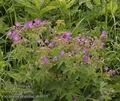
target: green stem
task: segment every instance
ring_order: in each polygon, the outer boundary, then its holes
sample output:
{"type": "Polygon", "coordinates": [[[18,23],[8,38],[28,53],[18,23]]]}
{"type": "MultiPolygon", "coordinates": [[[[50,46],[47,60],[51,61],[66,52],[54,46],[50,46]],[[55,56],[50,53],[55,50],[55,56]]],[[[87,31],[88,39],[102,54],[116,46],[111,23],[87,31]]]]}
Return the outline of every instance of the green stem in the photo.
{"type": "MultiPolygon", "coordinates": [[[[116,21],[115,17],[113,13],[111,13],[113,18],[114,24],[114,29],[115,35],[116,33],[116,21]]],[[[117,41],[117,36],[116,34],[115,37],[116,43],[117,41]]]]}
{"type": "Polygon", "coordinates": [[[105,5],[105,27],[107,31],[107,28],[108,18],[107,14],[108,16],[107,6],[107,2],[105,5]]]}

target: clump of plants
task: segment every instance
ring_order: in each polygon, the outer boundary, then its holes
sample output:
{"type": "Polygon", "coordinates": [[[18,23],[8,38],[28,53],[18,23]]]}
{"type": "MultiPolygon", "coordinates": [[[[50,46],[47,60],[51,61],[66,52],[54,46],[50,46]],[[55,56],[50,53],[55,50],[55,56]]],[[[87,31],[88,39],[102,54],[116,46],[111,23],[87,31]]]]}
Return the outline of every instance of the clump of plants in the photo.
{"type": "Polygon", "coordinates": [[[106,65],[105,67],[103,51],[106,47],[106,43],[108,34],[105,30],[101,32],[98,37],[85,34],[79,34],[73,37],[72,33],[64,29],[60,31],[57,31],[56,28],[61,29],[61,26],[56,25],[55,27],[51,27],[52,23],[47,20],[42,20],[38,18],[32,21],[28,21],[24,23],[18,22],[15,23],[6,34],[7,38],[10,43],[11,48],[6,57],[5,58],[9,65],[5,69],[6,73],[3,75],[5,83],[2,87],[7,89],[2,89],[5,93],[0,93],[2,96],[9,95],[14,95],[15,97],[5,99],[16,99],[16,95],[17,93],[23,95],[17,99],[25,99],[24,96],[27,95],[33,96],[29,99],[35,101],[42,99],[46,101],[85,101],[104,100],[108,101],[112,99],[112,97],[115,93],[114,89],[109,82],[113,77],[117,76],[118,72],[114,69],[109,69],[106,65]],[[11,88],[11,90],[15,90],[19,88],[19,85],[27,85],[31,86],[26,89],[32,92],[27,92],[21,91],[12,93],[8,92],[7,88],[7,82],[10,85],[16,86],[16,88],[11,88]],[[40,96],[45,95],[47,96],[40,96]]]}

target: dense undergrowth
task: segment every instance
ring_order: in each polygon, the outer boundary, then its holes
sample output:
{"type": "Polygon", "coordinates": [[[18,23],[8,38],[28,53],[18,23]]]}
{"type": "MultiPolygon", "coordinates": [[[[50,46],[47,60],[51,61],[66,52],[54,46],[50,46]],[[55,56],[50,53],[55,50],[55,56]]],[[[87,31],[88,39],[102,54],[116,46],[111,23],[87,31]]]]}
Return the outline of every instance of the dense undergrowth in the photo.
{"type": "Polygon", "coordinates": [[[119,76],[120,69],[120,34],[119,36],[120,30],[119,26],[120,20],[120,6],[119,8],[120,0],[0,0],[0,100],[3,101],[120,101],[120,74],[119,76]]]}

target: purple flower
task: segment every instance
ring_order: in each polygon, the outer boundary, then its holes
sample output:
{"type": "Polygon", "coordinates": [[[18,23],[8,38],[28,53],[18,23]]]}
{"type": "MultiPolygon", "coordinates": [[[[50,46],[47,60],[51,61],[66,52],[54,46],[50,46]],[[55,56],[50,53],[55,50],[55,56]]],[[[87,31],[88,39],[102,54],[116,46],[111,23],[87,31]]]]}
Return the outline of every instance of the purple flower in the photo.
{"type": "Polygon", "coordinates": [[[32,21],[28,21],[24,23],[24,27],[29,28],[31,28],[33,24],[33,22],[32,21]]]}
{"type": "Polygon", "coordinates": [[[17,43],[19,40],[20,42],[21,37],[19,35],[16,31],[11,31],[7,33],[8,37],[13,40],[13,41],[17,43]]]}
{"type": "Polygon", "coordinates": [[[38,18],[36,18],[34,21],[34,25],[38,26],[39,24],[40,26],[41,20],[38,18]]]}
{"type": "Polygon", "coordinates": [[[7,34],[7,35],[11,40],[12,36],[12,31],[9,31],[7,34]]]}
{"type": "Polygon", "coordinates": [[[86,48],[84,48],[83,51],[85,53],[89,50],[86,48]]]}
{"type": "Polygon", "coordinates": [[[106,38],[107,33],[104,31],[102,31],[101,37],[104,38],[106,38]]]}
{"type": "Polygon", "coordinates": [[[16,42],[20,41],[21,37],[19,35],[16,31],[13,31],[12,33],[12,37],[11,35],[13,41],[16,42]]]}
{"type": "Polygon", "coordinates": [[[61,50],[60,53],[61,57],[62,56],[65,54],[64,50],[61,50]]]}
{"type": "Polygon", "coordinates": [[[68,32],[64,32],[62,36],[62,38],[66,40],[70,39],[71,33],[68,32]]]}
{"type": "Polygon", "coordinates": [[[21,38],[19,35],[16,35],[13,40],[15,43],[19,42],[21,38]]]}
{"type": "Polygon", "coordinates": [[[95,55],[93,59],[94,59],[95,62],[97,59],[97,57],[95,55]]]}
{"type": "Polygon", "coordinates": [[[49,44],[49,40],[47,38],[45,41],[46,44],[49,44]]]}
{"type": "Polygon", "coordinates": [[[83,35],[81,38],[82,43],[83,42],[85,41],[85,37],[83,35]]]}
{"type": "Polygon", "coordinates": [[[54,42],[50,42],[48,46],[50,47],[54,47],[55,43],[54,42]]]}
{"type": "Polygon", "coordinates": [[[85,55],[83,57],[84,62],[87,62],[88,61],[88,57],[89,56],[85,55]]]}
{"type": "Polygon", "coordinates": [[[11,37],[14,38],[14,35],[15,37],[18,33],[16,31],[12,31],[11,37]]]}
{"type": "Polygon", "coordinates": [[[15,24],[16,27],[19,27],[20,25],[19,21],[18,23],[17,21],[15,24]]]}
{"type": "Polygon", "coordinates": [[[48,62],[48,57],[46,56],[45,55],[42,59],[42,60],[44,64],[48,64],[49,60],[48,62]]]}
{"type": "Polygon", "coordinates": [[[81,40],[80,41],[80,36],[77,36],[76,39],[79,43],[81,40]]]}

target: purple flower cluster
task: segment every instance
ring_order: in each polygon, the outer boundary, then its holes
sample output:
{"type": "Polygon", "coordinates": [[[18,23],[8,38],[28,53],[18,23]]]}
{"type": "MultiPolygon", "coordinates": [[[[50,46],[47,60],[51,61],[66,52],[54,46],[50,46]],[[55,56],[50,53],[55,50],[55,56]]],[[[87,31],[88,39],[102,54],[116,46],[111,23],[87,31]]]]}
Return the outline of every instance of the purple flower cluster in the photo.
{"type": "Polygon", "coordinates": [[[16,22],[15,25],[17,27],[19,27],[21,24],[18,22],[16,22]]]}
{"type": "Polygon", "coordinates": [[[84,55],[83,58],[84,62],[88,62],[89,57],[86,55],[84,55]]]}
{"type": "MultiPolygon", "coordinates": [[[[64,50],[61,50],[59,55],[58,56],[54,56],[52,60],[53,62],[57,62],[58,61],[60,57],[64,56],[65,53],[64,50]]],[[[47,56],[43,56],[45,57],[42,57],[42,63],[44,64],[48,64],[49,62],[49,60],[47,56]]]]}
{"type": "Polygon", "coordinates": [[[79,36],[78,35],[77,40],[79,44],[84,46],[85,48],[92,47],[90,46],[94,43],[94,39],[91,37],[86,37],[83,35],[84,36],[79,36]]]}
{"type": "Polygon", "coordinates": [[[102,31],[101,36],[101,42],[102,40],[101,48],[104,47],[103,45],[106,40],[107,36],[107,33],[104,31],[102,31]]]}
{"type": "Polygon", "coordinates": [[[32,28],[33,22],[34,21],[28,21],[24,23],[24,27],[28,28],[32,28]]]}
{"type": "Polygon", "coordinates": [[[8,37],[12,40],[14,40],[12,41],[16,43],[20,42],[21,38],[19,34],[14,30],[15,31],[9,31],[7,34],[8,37]]]}
{"type": "MultiPolygon", "coordinates": [[[[96,37],[87,36],[83,35],[80,35],[74,38],[71,38],[71,33],[67,32],[64,32],[61,36],[57,36],[58,39],[62,38],[63,39],[69,43],[71,40],[73,42],[74,41],[78,42],[76,43],[75,42],[73,48],[71,52],[69,52],[69,56],[73,56],[74,55],[73,52],[76,53],[74,50],[75,47],[78,47],[78,50],[80,47],[80,50],[83,50],[83,59],[84,63],[88,63],[89,61],[89,60],[93,59],[94,60],[95,55],[94,57],[91,51],[90,53],[91,48],[92,50],[96,50],[100,48],[104,48],[105,42],[104,42],[100,39],[99,39],[96,37]],[[77,44],[78,43],[79,46],[77,46],[77,44]],[[99,45],[100,42],[101,45],[99,45]],[[68,40],[71,39],[70,41],[68,40]]],[[[63,42],[65,41],[60,40],[62,44],[68,46],[65,44],[68,44],[63,42]]],[[[102,36],[106,37],[106,32],[104,31],[102,36]]],[[[54,46],[53,42],[48,45],[52,47],[54,46]]],[[[64,51],[60,51],[62,52],[59,54],[63,55],[64,53],[64,51]]],[[[76,48],[75,50],[77,50],[76,48]]],[[[69,47],[69,44],[68,45],[69,47]]]]}
{"type": "Polygon", "coordinates": [[[61,37],[62,38],[66,40],[69,40],[71,36],[71,33],[69,32],[64,32],[61,37]]]}
{"type": "Polygon", "coordinates": [[[28,21],[26,21],[23,25],[19,22],[17,22],[19,21],[15,22],[15,26],[12,27],[8,33],[7,31],[7,36],[14,42],[16,43],[20,41],[20,40],[25,38],[22,38],[22,35],[18,35],[21,33],[27,30],[27,29],[31,29],[36,27],[40,27],[39,26],[48,24],[48,20],[41,21],[39,18],[36,18],[36,19],[28,21]]]}
{"type": "Polygon", "coordinates": [[[34,21],[33,25],[38,26],[41,24],[41,20],[38,18],[37,17],[34,21]]]}
{"type": "MultiPolygon", "coordinates": [[[[43,22],[45,21],[42,21],[38,18],[37,18],[32,21],[28,21],[24,23],[24,27],[27,28],[32,28],[34,26],[39,26],[45,23],[43,22]]],[[[47,24],[47,23],[46,22],[46,24],[47,24]]]]}
{"type": "MultiPolygon", "coordinates": [[[[39,18],[34,19],[32,22],[32,20],[28,21],[25,22],[23,26],[26,28],[32,28],[34,26],[38,26],[48,24],[48,20],[41,21],[39,18]]],[[[18,22],[16,22],[15,25],[16,27],[20,27],[21,24],[18,22]]]]}
{"type": "Polygon", "coordinates": [[[49,44],[49,40],[47,39],[45,39],[45,44],[49,44]]]}
{"type": "Polygon", "coordinates": [[[84,53],[87,53],[88,51],[89,50],[85,47],[83,50],[84,53]]]}
{"type": "Polygon", "coordinates": [[[55,45],[55,43],[54,42],[50,42],[48,46],[50,47],[54,47],[55,45]]]}
{"type": "Polygon", "coordinates": [[[101,37],[104,38],[106,38],[107,37],[107,33],[104,31],[102,31],[101,37]]]}
{"type": "Polygon", "coordinates": [[[65,53],[64,50],[61,50],[60,53],[61,56],[64,56],[65,53]]]}
{"type": "MultiPolygon", "coordinates": [[[[107,34],[104,30],[101,34],[100,39],[99,39],[96,37],[89,36],[85,35],[78,35],[76,38],[72,37],[70,32],[64,31],[66,32],[64,32],[60,34],[51,34],[48,40],[48,37],[41,39],[38,34],[38,36],[34,36],[36,37],[35,40],[37,43],[41,44],[41,41],[44,45],[42,47],[48,46],[46,47],[50,49],[51,51],[53,47],[54,48],[55,48],[60,45],[62,46],[60,51],[58,55],[57,56],[53,56],[52,61],[56,61],[59,60],[59,57],[66,56],[72,56],[77,54],[77,55],[81,52],[83,52],[81,56],[84,63],[88,63],[90,59],[91,60],[92,60],[92,56],[94,57],[92,53],[91,51],[90,53],[91,48],[92,50],[96,50],[100,48],[104,48],[105,42],[106,37],[107,39],[107,34]],[[71,47],[67,49],[66,54],[64,50],[65,47],[71,47]],[[67,54],[69,55],[66,55],[67,54]]],[[[21,23],[17,22],[15,23],[15,27],[7,33],[7,36],[16,43],[20,42],[22,39],[26,39],[26,36],[18,35],[21,33],[21,29],[23,30],[22,32],[27,31],[29,28],[34,33],[33,31],[38,31],[40,30],[40,34],[41,33],[44,33],[44,30],[41,32],[40,28],[45,26],[42,26],[48,24],[48,20],[41,21],[39,18],[36,18],[36,19],[25,22],[22,26],[21,23]]],[[[42,58],[42,62],[45,64],[48,64],[50,61],[47,56],[45,56],[42,58]]],[[[30,42],[31,41],[28,37],[28,41],[30,42]]],[[[47,31],[52,30],[52,28],[51,28],[47,31]]],[[[54,32],[56,31],[52,31],[50,32],[54,32]]]]}
{"type": "Polygon", "coordinates": [[[49,62],[47,55],[46,57],[45,55],[42,59],[43,64],[48,64],[49,62]]]}

